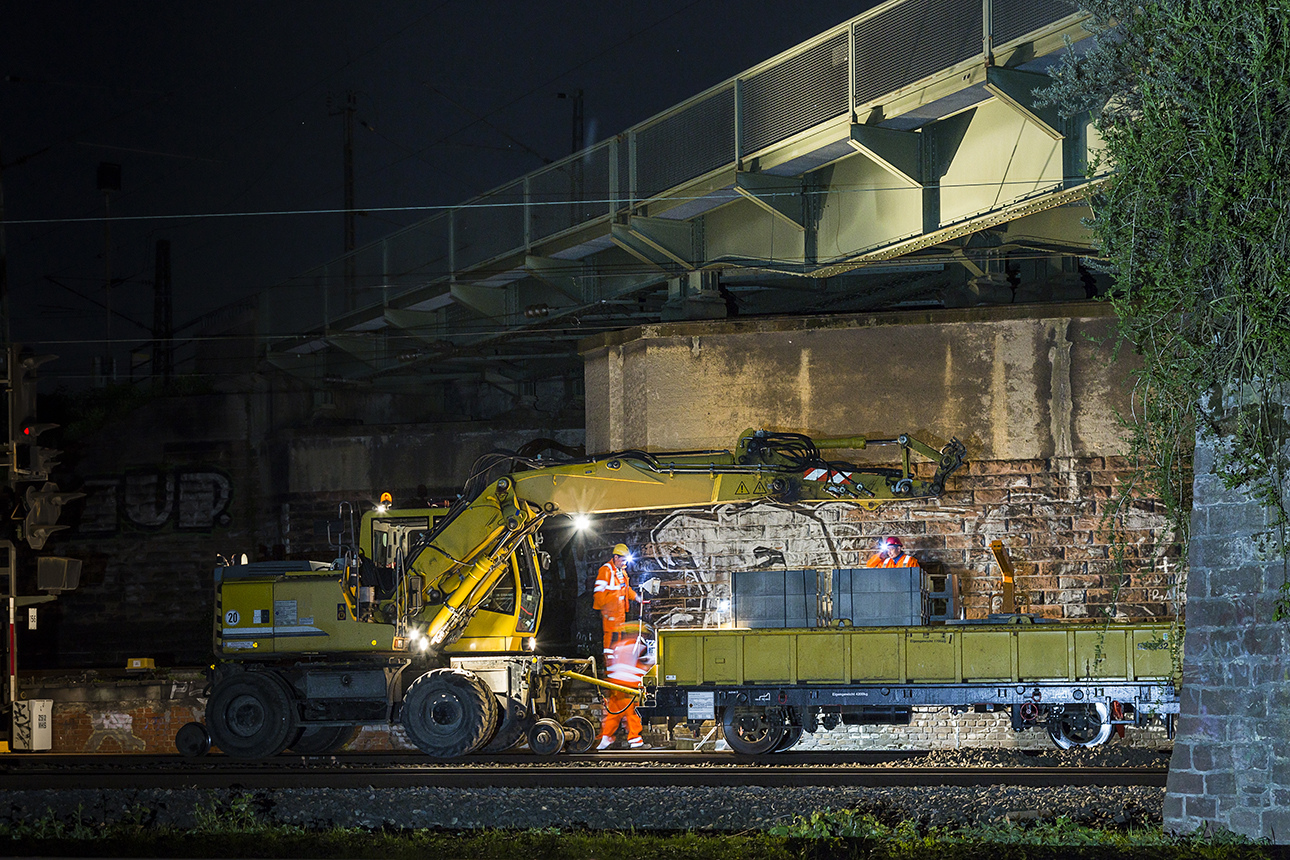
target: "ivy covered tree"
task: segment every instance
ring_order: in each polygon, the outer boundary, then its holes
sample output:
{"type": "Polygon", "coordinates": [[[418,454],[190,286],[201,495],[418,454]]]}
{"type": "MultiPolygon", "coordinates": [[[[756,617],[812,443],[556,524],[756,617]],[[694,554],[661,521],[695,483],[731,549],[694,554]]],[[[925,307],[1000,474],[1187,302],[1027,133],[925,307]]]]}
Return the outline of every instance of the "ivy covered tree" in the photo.
{"type": "MultiPolygon", "coordinates": [[[[1190,505],[1190,456],[1197,433],[1216,442],[1216,470],[1227,486],[1259,501],[1269,513],[1267,531],[1258,536],[1263,553],[1286,560],[1287,407],[1290,401],[1290,5],[1282,0],[1162,0],[1141,5],[1110,0],[1084,0],[1094,35],[1089,50],[1070,52],[1045,97],[1072,116],[1089,110],[1106,147],[1099,166],[1111,172],[1093,200],[1093,228],[1116,286],[1110,299],[1119,315],[1119,337],[1143,356],[1129,424],[1131,452],[1153,490],[1170,508],[1181,550],[1186,551],[1190,505]]],[[[1284,584],[1278,614],[1286,615],[1288,590],[1284,584]]]]}

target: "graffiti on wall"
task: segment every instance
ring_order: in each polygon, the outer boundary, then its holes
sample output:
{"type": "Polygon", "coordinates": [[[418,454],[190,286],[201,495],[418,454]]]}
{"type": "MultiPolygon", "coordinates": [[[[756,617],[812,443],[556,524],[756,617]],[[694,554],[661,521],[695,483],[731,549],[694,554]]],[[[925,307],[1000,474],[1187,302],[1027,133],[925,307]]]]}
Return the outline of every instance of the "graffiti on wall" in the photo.
{"type": "Polygon", "coordinates": [[[730,620],[730,581],[733,573],[750,570],[854,567],[862,564],[871,539],[862,534],[860,524],[846,516],[854,508],[844,503],[799,507],[770,503],[727,505],[711,509],[681,509],[668,513],[649,531],[645,553],[633,570],[632,582],[647,582],[656,578],[673,607],[651,621],[665,627],[717,626],[730,620]]]}
{"type": "Polygon", "coordinates": [[[131,471],[119,476],[96,477],[86,480],[82,489],[87,495],[79,527],[80,534],[116,534],[124,528],[155,530],[170,527],[180,531],[206,532],[217,526],[226,527],[232,522],[228,509],[232,496],[232,484],[227,474],[213,467],[184,467],[167,471],[158,469],[131,471]]]}

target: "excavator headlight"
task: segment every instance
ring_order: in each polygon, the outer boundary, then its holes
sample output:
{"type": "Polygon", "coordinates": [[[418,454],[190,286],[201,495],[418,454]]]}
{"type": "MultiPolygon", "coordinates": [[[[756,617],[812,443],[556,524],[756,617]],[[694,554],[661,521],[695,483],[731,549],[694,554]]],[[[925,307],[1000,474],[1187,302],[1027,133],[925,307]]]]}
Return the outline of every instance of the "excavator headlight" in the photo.
{"type": "Polygon", "coordinates": [[[573,517],[573,524],[575,529],[579,531],[585,531],[590,527],[591,521],[590,517],[585,514],[575,514],[573,517]]]}

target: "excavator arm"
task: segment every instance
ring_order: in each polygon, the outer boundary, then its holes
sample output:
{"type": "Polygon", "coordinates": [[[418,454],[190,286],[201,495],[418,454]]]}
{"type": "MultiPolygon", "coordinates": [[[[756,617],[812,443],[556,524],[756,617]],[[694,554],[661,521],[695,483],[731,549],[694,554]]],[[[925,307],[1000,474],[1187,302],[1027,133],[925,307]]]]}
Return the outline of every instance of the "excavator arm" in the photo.
{"type": "Polygon", "coordinates": [[[740,436],[733,450],[690,451],[658,454],[634,450],[574,461],[537,460],[515,456],[496,456],[480,465],[457,504],[412,555],[408,569],[423,597],[421,615],[430,646],[439,650],[453,643],[501,577],[508,572],[511,554],[552,515],[584,515],[762,501],[817,503],[844,500],[871,509],[887,502],[940,496],[947,477],[964,463],[966,450],[957,438],[938,451],[908,436],[876,440],[855,436],[813,440],[800,434],[748,430],[740,436]],[[824,459],[823,450],[858,450],[877,445],[900,446],[901,468],[862,466],[824,459]],[[931,479],[918,478],[911,468],[911,451],[934,460],[938,465],[931,479]]]}

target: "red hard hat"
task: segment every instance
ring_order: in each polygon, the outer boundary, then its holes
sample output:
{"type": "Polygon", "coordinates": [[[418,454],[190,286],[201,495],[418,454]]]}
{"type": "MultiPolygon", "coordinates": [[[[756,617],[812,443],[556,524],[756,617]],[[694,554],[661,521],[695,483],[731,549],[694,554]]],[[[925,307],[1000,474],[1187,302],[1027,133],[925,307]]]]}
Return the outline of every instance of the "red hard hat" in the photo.
{"type": "Polygon", "coordinates": [[[901,541],[898,537],[890,536],[884,540],[885,545],[895,547],[904,547],[901,541]]]}

